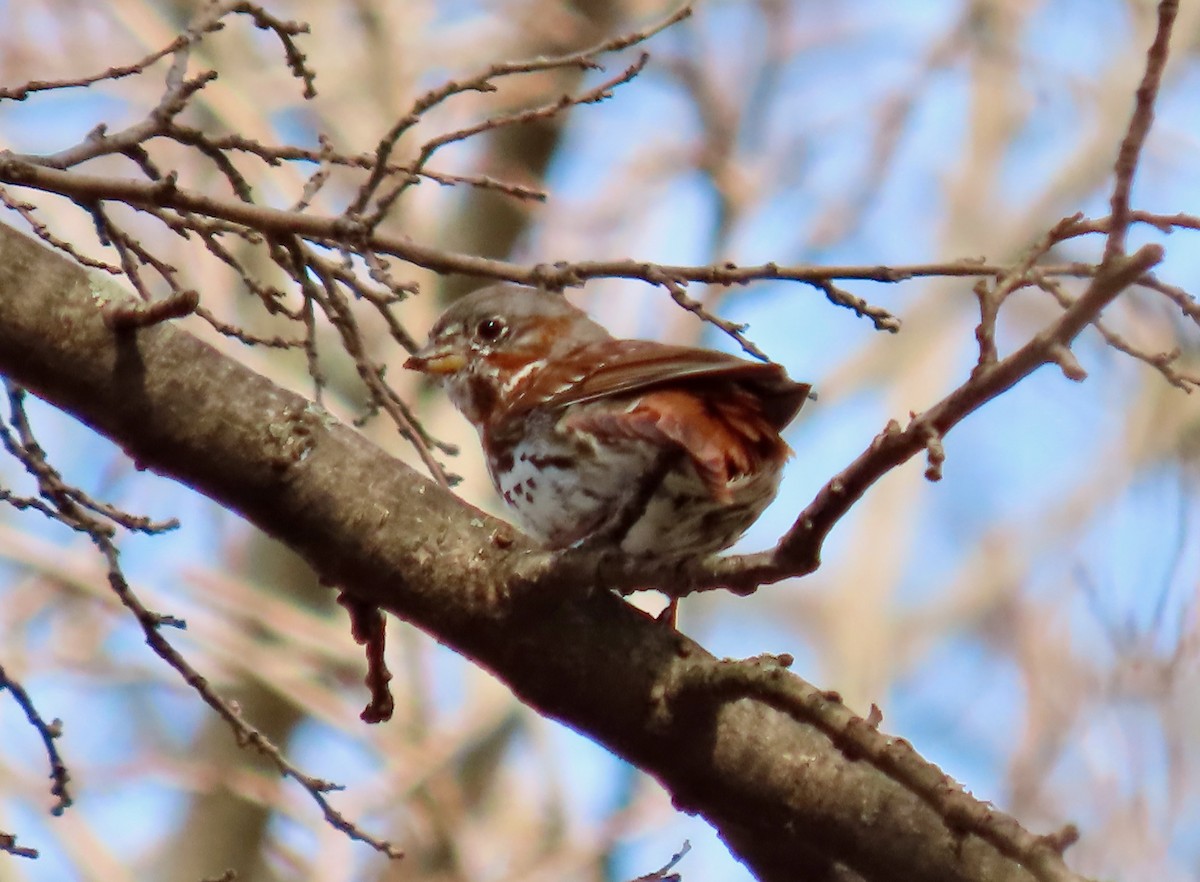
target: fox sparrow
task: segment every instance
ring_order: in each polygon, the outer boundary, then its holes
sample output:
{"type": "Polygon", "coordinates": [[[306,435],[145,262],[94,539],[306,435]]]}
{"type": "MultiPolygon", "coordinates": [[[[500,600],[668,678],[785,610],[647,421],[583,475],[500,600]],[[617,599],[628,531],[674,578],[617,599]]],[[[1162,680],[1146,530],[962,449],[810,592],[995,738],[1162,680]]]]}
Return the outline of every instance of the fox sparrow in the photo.
{"type": "Polygon", "coordinates": [[[554,549],[580,545],[616,547],[630,554],[679,557],[710,553],[728,547],[756,520],[776,494],[784,461],[792,453],[779,434],[809,397],[810,385],[792,382],[779,365],[748,361],[715,351],[636,340],[617,339],[558,294],[503,283],[479,290],[457,301],[435,324],[428,343],[404,365],[438,379],[455,405],[479,431],[492,482],[526,530],[554,549]]]}

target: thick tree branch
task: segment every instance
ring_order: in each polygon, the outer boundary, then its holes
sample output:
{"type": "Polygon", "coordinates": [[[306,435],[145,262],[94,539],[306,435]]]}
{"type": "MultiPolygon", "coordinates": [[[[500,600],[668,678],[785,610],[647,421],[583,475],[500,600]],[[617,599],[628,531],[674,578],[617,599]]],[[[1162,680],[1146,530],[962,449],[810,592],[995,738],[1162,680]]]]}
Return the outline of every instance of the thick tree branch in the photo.
{"type": "MultiPolygon", "coordinates": [[[[1051,841],[1031,836],[995,811],[962,795],[962,807],[952,812],[879,760],[896,741],[821,722],[839,706],[781,670],[773,673],[810,698],[796,702],[752,681],[733,688],[714,679],[724,667],[700,647],[635,610],[599,585],[541,582],[546,591],[529,591],[527,563],[542,556],[523,541],[500,541],[502,524],[472,509],[311,405],[169,324],[116,333],[105,323],[100,303],[120,295],[105,281],[7,228],[0,228],[0,371],[122,445],[138,465],[185,482],[304,554],[326,581],[407,620],[494,672],[531,706],[580,730],[659,779],[682,808],[704,815],[761,880],[828,879],[847,868],[867,879],[1072,879],[1051,841]]],[[[946,791],[959,792],[958,785],[924,765],[946,791]]]]}

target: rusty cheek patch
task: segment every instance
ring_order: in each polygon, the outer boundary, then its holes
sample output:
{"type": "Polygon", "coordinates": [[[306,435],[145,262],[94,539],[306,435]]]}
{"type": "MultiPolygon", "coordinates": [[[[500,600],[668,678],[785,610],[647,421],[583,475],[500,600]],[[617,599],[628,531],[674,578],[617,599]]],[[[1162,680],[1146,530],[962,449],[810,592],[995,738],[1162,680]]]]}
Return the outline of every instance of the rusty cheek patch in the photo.
{"type": "Polygon", "coordinates": [[[498,391],[494,379],[472,374],[467,381],[468,392],[472,410],[479,420],[488,421],[498,402],[498,391]]]}

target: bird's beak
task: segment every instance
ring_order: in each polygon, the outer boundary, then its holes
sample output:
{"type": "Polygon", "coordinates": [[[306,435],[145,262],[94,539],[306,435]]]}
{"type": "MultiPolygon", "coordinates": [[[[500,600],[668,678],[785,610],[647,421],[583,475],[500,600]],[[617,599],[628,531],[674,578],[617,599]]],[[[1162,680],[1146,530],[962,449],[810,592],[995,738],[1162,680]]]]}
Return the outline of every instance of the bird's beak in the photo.
{"type": "Polygon", "coordinates": [[[463,354],[446,348],[438,349],[427,346],[408,358],[404,364],[405,368],[418,371],[432,376],[446,376],[457,372],[465,366],[466,360],[463,354]]]}

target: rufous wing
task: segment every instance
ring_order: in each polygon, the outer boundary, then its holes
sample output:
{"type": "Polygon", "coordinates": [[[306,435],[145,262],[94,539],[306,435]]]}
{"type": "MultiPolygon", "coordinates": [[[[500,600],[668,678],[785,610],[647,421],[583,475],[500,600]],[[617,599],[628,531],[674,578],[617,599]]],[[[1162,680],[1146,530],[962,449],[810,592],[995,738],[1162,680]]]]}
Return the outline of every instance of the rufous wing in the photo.
{"type": "Polygon", "coordinates": [[[731,502],[730,481],[782,463],[791,452],[778,433],[802,407],[811,387],[791,381],[779,365],[747,361],[715,351],[632,340],[610,340],[584,347],[537,375],[518,394],[513,406],[517,413],[536,407],[561,410],[570,405],[586,405],[614,398],[613,407],[581,407],[562,417],[569,430],[595,435],[601,439],[638,438],[668,445],[687,454],[714,500],[731,502]],[[523,405],[522,399],[538,404],[523,405]]]}
{"type": "Polygon", "coordinates": [[[640,340],[608,340],[581,347],[555,363],[553,367],[534,374],[515,394],[510,411],[514,415],[526,413],[536,408],[557,408],[633,392],[672,387],[686,388],[705,380],[728,380],[753,390],[761,400],[763,415],[776,430],[783,428],[793,419],[809,396],[811,386],[790,380],[778,364],[749,361],[716,351],[640,340]]]}

